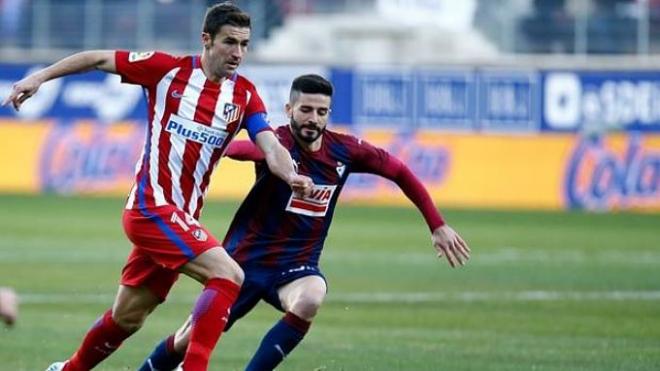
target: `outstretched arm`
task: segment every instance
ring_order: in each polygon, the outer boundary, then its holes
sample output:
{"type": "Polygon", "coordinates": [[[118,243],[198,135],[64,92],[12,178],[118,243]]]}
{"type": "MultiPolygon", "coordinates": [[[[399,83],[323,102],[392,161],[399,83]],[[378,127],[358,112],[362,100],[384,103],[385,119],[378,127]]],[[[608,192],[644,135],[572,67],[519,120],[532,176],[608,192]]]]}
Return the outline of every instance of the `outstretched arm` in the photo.
{"type": "Polygon", "coordinates": [[[470,258],[470,248],[460,235],[447,225],[442,217],[435,207],[429,193],[421,182],[406,165],[396,158],[381,150],[378,156],[370,156],[364,161],[365,171],[380,175],[394,181],[404,193],[417,207],[423,215],[432,234],[432,242],[440,258],[444,255],[451,267],[464,264],[470,258]]]}
{"type": "Polygon", "coordinates": [[[422,183],[412,172],[408,167],[396,158],[389,156],[389,163],[385,165],[392,169],[392,171],[390,179],[394,181],[423,214],[432,232],[432,241],[439,257],[444,256],[452,267],[463,265],[470,258],[470,250],[468,245],[458,233],[453,230],[453,228],[446,224],[442,217],[435,207],[428,192],[422,183]]]}
{"type": "Polygon", "coordinates": [[[11,102],[14,108],[18,111],[23,102],[35,94],[43,83],[62,76],[98,69],[107,72],[116,73],[115,58],[115,52],[110,50],[97,50],[95,51],[87,51],[74,54],[26,77],[13,85],[11,93],[3,102],[3,106],[11,102]]]}
{"type": "Polygon", "coordinates": [[[256,136],[256,142],[259,148],[263,153],[268,166],[271,172],[282,179],[291,187],[293,191],[306,196],[311,192],[313,185],[313,181],[309,177],[297,174],[291,157],[288,151],[282,145],[272,131],[268,130],[260,131],[256,136]]]}

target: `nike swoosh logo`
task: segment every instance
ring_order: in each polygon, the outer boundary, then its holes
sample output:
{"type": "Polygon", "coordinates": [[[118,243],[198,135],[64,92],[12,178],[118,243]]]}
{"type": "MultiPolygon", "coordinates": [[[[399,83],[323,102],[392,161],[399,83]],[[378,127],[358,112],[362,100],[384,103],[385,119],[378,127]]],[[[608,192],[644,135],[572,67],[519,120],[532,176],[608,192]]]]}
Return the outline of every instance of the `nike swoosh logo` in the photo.
{"type": "Polygon", "coordinates": [[[175,91],[172,91],[171,96],[176,99],[179,99],[184,97],[183,93],[179,93],[177,90],[173,90],[175,91]]]}
{"type": "Polygon", "coordinates": [[[283,360],[284,359],[286,358],[286,354],[283,350],[279,344],[275,344],[275,348],[281,355],[283,360]]]}

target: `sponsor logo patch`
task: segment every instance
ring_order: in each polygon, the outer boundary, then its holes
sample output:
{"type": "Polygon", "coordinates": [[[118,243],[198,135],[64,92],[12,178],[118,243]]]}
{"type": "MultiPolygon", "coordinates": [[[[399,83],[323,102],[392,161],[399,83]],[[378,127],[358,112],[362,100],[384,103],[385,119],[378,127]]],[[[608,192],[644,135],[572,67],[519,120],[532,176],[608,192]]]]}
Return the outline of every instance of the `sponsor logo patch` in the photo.
{"type": "Polygon", "coordinates": [[[192,232],[193,237],[199,241],[204,242],[208,239],[208,235],[207,234],[204,230],[201,229],[197,229],[192,232]]]}
{"type": "Polygon", "coordinates": [[[153,56],[155,52],[153,51],[150,51],[146,52],[130,52],[128,57],[128,61],[131,63],[142,61],[148,59],[153,56]]]}
{"type": "Polygon", "coordinates": [[[336,189],[337,185],[315,185],[310,195],[306,197],[299,196],[292,193],[285,210],[294,213],[309,216],[321,217],[326,215],[328,209],[333,195],[336,189]]]}
{"type": "Polygon", "coordinates": [[[166,126],[165,130],[171,133],[202,144],[211,146],[216,148],[220,148],[229,134],[225,131],[217,128],[204,125],[181,117],[173,114],[166,126]]]}

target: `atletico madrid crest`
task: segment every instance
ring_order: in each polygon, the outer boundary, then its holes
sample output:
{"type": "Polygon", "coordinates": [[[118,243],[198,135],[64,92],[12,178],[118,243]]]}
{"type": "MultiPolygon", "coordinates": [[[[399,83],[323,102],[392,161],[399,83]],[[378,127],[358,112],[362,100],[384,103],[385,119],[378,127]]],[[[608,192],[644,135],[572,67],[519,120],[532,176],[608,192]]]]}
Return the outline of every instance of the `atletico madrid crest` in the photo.
{"type": "Polygon", "coordinates": [[[226,123],[230,123],[238,119],[240,112],[239,106],[236,105],[232,103],[225,103],[225,105],[223,111],[223,119],[224,119],[226,123]]]}

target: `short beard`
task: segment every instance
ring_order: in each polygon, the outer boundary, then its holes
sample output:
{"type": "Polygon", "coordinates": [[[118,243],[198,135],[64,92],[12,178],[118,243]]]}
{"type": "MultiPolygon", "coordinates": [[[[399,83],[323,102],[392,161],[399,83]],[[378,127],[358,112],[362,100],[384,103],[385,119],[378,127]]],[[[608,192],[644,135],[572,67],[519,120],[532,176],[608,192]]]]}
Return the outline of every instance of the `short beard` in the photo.
{"type": "Polygon", "coordinates": [[[298,124],[292,117],[290,123],[290,124],[293,130],[293,132],[296,138],[307,143],[312,143],[318,139],[321,135],[325,129],[321,129],[315,128],[317,134],[312,137],[305,136],[302,134],[303,126],[298,124]]]}

